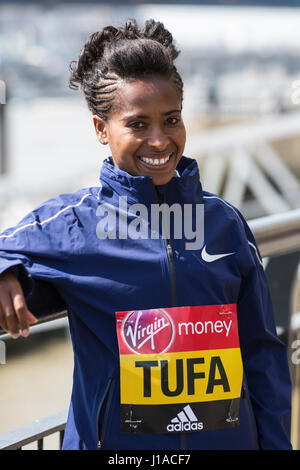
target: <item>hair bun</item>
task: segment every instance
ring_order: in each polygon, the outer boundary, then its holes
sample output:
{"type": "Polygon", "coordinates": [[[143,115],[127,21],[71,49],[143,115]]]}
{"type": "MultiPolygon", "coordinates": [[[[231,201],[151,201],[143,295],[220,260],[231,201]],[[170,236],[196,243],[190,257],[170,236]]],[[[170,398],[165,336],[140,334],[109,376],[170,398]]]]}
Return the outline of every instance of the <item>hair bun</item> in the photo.
{"type": "Polygon", "coordinates": [[[141,32],[142,36],[143,37],[154,40],[160,43],[169,50],[170,53],[173,60],[175,60],[179,54],[179,51],[175,47],[173,43],[173,37],[171,33],[165,28],[164,24],[160,22],[153,19],[150,19],[145,22],[145,25],[141,32]]]}
{"type": "Polygon", "coordinates": [[[132,79],[154,75],[158,75],[172,81],[183,98],[183,82],[174,65],[174,61],[180,52],[174,47],[172,35],[161,22],[150,19],[146,21],[143,28],[139,29],[136,19],[128,20],[122,27],[106,26],[101,30],[90,35],[80,52],[78,60],[70,62],[70,72],[69,87],[76,90],[80,84],[86,98],[90,111],[107,120],[115,101],[116,91],[120,80],[132,79]]]}
{"type": "Polygon", "coordinates": [[[123,29],[124,34],[123,38],[126,39],[138,39],[140,36],[140,31],[137,25],[137,23],[135,19],[131,19],[125,23],[124,30],[123,29]]]}

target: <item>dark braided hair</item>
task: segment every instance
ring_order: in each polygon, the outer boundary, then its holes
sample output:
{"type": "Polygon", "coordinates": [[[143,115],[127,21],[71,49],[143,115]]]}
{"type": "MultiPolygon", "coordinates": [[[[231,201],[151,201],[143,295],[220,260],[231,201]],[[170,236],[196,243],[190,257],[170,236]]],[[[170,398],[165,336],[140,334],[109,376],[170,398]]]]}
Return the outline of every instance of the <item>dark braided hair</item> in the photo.
{"type": "Polygon", "coordinates": [[[92,113],[107,121],[114,104],[115,93],[121,80],[139,79],[147,76],[156,75],[172,80],[183,100],[183,82],[173,63],[179,54],[173,43],[173,37],[163,24],[150,19],[146,21],[143,29],[139,29],[135,20],[128,21],[124,27],[116,28],[112,26],[108,26],[97,32],[91,34],[81,50],[77,61],[72,61],[69,68],[71,73],[69,83],[70,89],[78,89],[78,83],[84,94],[88,107],[92,113]]]}

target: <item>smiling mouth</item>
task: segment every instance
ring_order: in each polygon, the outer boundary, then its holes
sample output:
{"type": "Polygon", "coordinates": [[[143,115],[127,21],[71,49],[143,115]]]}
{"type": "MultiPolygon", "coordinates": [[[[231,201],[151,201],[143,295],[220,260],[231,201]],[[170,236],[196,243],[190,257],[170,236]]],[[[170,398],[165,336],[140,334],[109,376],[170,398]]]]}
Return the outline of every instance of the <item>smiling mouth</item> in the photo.
{"type": "Polygon", "coordinates": [[[138,157],[141,162],[146,166],[149,168],[160,169],[158,168],[163,168],[167,166],[170,159],[173,155],[174,154],[172,151],[171,153],[163,155],[159,157],[158,157],[154,155],[144,156],[140,156],[138,157]]]}

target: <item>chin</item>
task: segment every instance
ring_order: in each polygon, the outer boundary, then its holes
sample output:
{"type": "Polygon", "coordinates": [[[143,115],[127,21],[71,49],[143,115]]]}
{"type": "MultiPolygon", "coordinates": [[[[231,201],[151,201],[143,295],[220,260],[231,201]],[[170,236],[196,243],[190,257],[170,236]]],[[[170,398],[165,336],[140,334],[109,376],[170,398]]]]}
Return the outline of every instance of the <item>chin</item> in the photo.
{"type": "Polygon", "coordinates": [[[157,186],[166,184],[171,180],[173,175],[168,175],[170,176],[166,176],[158,177],[160,176],[152,177],[154,185],[157,186]]]}

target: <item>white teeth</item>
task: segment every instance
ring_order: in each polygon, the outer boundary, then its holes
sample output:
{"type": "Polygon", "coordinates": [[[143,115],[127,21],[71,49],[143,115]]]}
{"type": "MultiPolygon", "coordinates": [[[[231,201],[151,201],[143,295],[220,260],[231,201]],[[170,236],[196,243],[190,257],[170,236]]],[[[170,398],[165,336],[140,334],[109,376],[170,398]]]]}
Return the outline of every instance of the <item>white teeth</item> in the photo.
{"type": "Polygon", "coordinates": [[[161,165],[166,163],[169,159],[171,155],[170,153],[167,157],[159,159],[154,159],[146,157],[140,157],[141,160],[149,164],[156,165],[161,165]]]}

